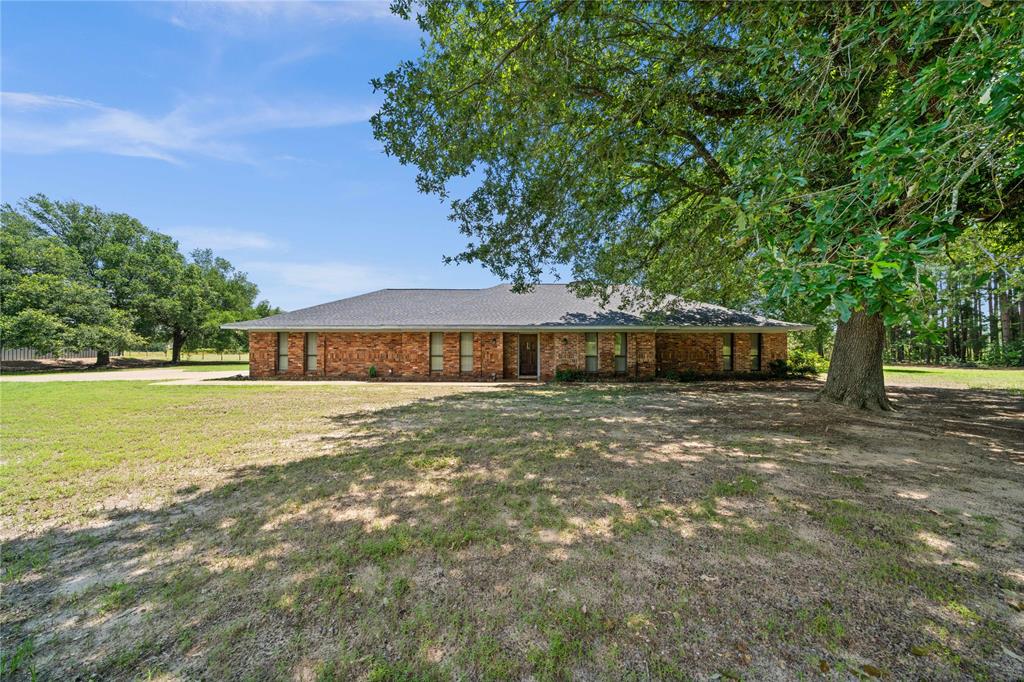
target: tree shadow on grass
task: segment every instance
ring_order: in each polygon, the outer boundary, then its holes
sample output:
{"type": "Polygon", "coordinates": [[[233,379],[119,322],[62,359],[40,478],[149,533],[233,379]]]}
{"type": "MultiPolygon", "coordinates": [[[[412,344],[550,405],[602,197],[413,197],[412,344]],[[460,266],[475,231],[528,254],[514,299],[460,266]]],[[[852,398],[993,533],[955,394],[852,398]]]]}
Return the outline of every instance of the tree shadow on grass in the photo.
{"type": "Polygon", "coordinates": [[[667,679],[729,672],[751,677],[796,670],[879,668],[899,677],[944,677],[983,672],[1012,678],[1018,639],[1000,598],[1003,591],[1022,589],[1011,577],[1021,555],[1019,509],[990,516],[930,508],[933,498],[898,495],[985,475],[1020,487],[1020,406],[1005,394],[900,388],[898,417],[854,413],[812,402],[814,383],[757,385],[529,387],[432,399],[388,409],[336,416],[305,458],[278,465],[240,467],[228,481],[151,512],[109,514],[103,529],[57,529],[6,546],[3,651],[21,653],[14,676],[27,676],[34,667],[48,677],[134,678],[153,671],[208,678],[403,678],[541,679],[649,677],[667,679]]]}

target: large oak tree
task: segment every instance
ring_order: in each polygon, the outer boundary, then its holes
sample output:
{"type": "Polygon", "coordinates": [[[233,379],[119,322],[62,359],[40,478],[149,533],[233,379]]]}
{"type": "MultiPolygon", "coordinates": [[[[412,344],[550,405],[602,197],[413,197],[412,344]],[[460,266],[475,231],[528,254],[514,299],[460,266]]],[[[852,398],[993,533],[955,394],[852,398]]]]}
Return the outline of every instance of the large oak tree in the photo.
{"type": "Polygon", "coordinates": [[[172,237],[150,229],[128,214],[109,212],[75,201],[58,201],[36,194],[14,206],[4,205],[0,214],[2,233],[0,275],[6,293],[0,315],[3,344],[52,351],[97,348],[97,364],[107,364],[111,350],[120,350],[141,344],[143,340],[171,342],[172,363],[179,363],[185,345],[214,340],[223,348],[235,333],[218,329],[221,322],[252,318],[270,308],[265,301],[253,307],[259,289],[227,261],[208,250],[196,250],[187,258],[172,237]]]}
{"type": "Polygon", "coordinates": [[[638,284],[654,296],[675,292],[726,302],[757,276],[770,299],[835,313],[839,322],[824,399],[867,408],[888,409],[881,366],[884,325],[915,320],[914,295],[932,284],[921,264],[972,224],[1005,219],[1024,205],[1022,185],[1024,109],[1022,93],[1024,14],[1018,4],[982,2],[914,3],[612,3],[565,0],[559,2],[397,3],[396,11],[416,18],[424,34],[423,53],[373,83],[387,98],[371,123],[388,153],[417,167],[419,188],[451,202],[452,217],[470,242],[454,260],[477,261],[523,288],[538,280],[549,265],[568,265],[583,292],[604,291],[611,285],[638,284]]]}

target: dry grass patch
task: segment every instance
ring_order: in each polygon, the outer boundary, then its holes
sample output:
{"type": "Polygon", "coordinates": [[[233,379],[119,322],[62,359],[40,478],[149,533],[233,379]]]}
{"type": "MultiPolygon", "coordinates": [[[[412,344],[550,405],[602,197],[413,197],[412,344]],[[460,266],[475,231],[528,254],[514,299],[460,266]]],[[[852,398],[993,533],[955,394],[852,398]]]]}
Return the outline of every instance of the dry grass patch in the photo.
{"type": "MultiPolygon", "coordinates": [[[[58,429],[60,447],[52,446],[53,420],[14,422],[25,474],[7,479],[12,538],[5,548],[3,664],[17,676],[170,677],[340,679],[630,679],[850,677],[1014,679],[1024,674],[1024,619],[1012,605],[1024,590],[1024,453],[1020,398],[1011,394],[905,388],[897,416],[855,414],[815,403],[811,384],[516,387],[485,391],[425,385],[271,387],[158,387],[108,388],[103,411],[129,413],[130,437],[98,418],[58,429]],[[163,410],[177,413],[175,444],[153,463],[145,423],[164,429],[163,410]],[[105,502],[113,485],[130,486],[147,503],[112,512],[105,502]],[[68,483],[57,496],[40,494],[37,466],[68,483]],[[100,436],[126,445],[109,461],[91,444],[100,436]],[[90,465],[61,469],[70,454],[90,465]]],[[[65,396],[99,389],[92,384],[61,388],[65,396]]],[[[38,405],[33,385],[15,399],[38,405]]]]}

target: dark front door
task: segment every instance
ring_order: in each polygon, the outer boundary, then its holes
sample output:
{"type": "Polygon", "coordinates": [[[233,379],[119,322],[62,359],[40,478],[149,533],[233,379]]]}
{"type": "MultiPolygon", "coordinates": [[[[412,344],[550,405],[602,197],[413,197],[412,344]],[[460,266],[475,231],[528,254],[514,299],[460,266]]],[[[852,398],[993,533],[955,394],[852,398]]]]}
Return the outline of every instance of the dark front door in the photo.
{"type": "Polygon", "coordinates": [[[538,337],[534,334],[519,334],[519,374],[522,376],[537,376],[537,349],[538,337]]]}

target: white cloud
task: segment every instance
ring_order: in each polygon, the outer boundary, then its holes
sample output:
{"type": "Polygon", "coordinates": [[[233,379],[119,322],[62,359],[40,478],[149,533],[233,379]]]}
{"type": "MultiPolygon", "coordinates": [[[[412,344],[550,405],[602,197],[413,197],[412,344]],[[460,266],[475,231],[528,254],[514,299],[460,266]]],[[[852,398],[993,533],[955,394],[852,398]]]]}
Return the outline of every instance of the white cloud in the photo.
{"type": "Polygon", "coordinates": [[[288,28],[320,27],[329,25],[370,21],[379,22],[396,22],[401,20],[391,12],[389,0],[340,0],[332,2],[314,2],[302,0],[292,0],[280,2],[247,2],[234,0],[221,2],[188,2],[174,3],[166,7],[171,11],[163,13],[164,19],[177,26],[192,31],[210,31],[240,37],[251,37],[269,32],[276,33],[288,28]]]}
{"type": "Polygon", "coordinates": [[[224,252],[277,249],[282,250],[283,246],[265,234],[254,231],[240,230],[229,228],[211,228],[184,226],[178,226],[162,230],[176,239],[186,252],[196,249],[209,248],[218,253],[224,252]]]}
{"type": "Polygon", "coordinates": [[[185,157],[194,155],[251,163],[256,161],[239,139],[248,135],[275,130],[331,127],[366,121],[375,109],[372,105],[319,101],[278,103],[200,98],[187,99],[166,114],[149,115],[82,99],[34,93],[3,92],[2,144],[7,151],[38,154],[78,150],[158,159],[180,164],[185,157]]]}
{"type": "Polygon", "coordinates": [[[249,274],[249,279],[259,284],[262,297],[267,298],[273,304],[291,310],[389,287],[413,287],[425,285],[425,277],[404,272],[339,261],[309,263],[276,261],[250,261],[238,263],[238,267],[249,274]]]}

